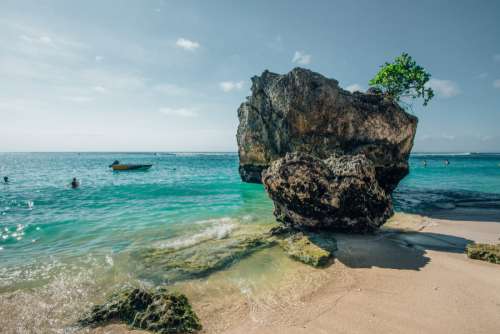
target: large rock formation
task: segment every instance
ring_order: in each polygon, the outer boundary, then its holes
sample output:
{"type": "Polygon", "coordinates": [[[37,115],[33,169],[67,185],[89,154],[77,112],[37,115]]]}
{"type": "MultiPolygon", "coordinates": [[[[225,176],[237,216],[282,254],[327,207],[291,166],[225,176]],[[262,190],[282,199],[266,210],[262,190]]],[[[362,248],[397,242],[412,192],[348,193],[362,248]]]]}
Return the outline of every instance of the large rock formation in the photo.
{"type": "Polygon", "coordinates": [[[275,215],[279,221],[294,229],[331,230],[354,232],[371,232],[383,224],[393,213],[392,208],[391,197],[377,182],[373,163],[362,154],[354,155],[333,155],[325,161],[303,153],[292,153],[272,163],[270,167],[263,172],[262,176],[263,182],[269,195],[275,204],[275,215]]]}
{"type": "Polygon", "coordinates": [[[261,182],[261,172],[273,162],[291,152],[304,152],[325,160],[334,153],[347,154],[363,153],[374,165],[377,180],[382,188],[390,193],[408,172],[408,160],[416,130],[417,118],[407,113],[396,103],[375,92],[367,94],[357,92],[351,93],[340,88],[337,81],[305,69],[296,68],[287,74],[281,75],[266,71],[260,76],[252,77],[252,95],[238,109],[239,125],[237,134],[240,162],[240,175],[245,182],[261,182]]]}

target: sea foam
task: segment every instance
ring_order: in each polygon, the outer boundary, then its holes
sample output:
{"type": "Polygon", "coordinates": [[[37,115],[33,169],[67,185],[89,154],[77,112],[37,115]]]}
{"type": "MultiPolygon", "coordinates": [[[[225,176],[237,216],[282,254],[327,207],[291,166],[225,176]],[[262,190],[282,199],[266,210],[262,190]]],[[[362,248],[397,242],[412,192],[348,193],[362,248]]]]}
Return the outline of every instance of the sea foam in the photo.
{"type": "Polygon", "coordinates": [[[218,223],[217,225],[209,227],[205,229],[198,233],[189,236],[185,236],[162,242],[161,241],[158,245],[159,248],[166,248],[179,249],[189,247],[200,243],[208,240],[219,239],[223,239],[229,236],[231,232],[237,228],[236,224],[232,222],[233,220],[229,218],[223,218],[221,219],[212,219],[198,222],[198,224],[218,223]]]}

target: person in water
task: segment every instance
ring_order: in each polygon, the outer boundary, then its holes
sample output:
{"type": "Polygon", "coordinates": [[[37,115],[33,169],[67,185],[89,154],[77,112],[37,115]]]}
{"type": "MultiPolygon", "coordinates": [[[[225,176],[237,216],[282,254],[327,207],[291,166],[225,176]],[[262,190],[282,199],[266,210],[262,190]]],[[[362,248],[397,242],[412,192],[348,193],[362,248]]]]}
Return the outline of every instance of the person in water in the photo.
{"type": "Polygon", "coordinates": [[[8,184],[6,183],[9,183],[9,178],[6,176],[3,177],[4,183],[8,184]]]}
{"type": "Polygon", "coordinates": [[[444,165],[447,166],[450,164],[449,160],[447,159],[444,160],[444,165]]]}
{"type": "Polygon", "coordinates": [[[79,183],[77,179],[75,178],[77,177],[74,177],[71,183],[71,187],[74,189],[78,188],[80,184],[79,183]]]}
{"type": "Polygon", "coordinates": [[[427,167],[427,161],[425,160],[423,160],[423,166],[426,167],[427,167]]]}

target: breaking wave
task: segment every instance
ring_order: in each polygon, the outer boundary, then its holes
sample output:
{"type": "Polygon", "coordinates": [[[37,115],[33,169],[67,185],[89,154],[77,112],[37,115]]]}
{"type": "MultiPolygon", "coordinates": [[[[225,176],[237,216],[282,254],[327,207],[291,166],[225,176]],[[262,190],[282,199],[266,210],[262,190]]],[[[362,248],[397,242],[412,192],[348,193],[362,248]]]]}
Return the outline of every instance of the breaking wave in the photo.
{"type": "Polygon", "coordinates": [[[184,236],[169,240],[158,243],[156,247],[162,248],[166,248],[179,249],[188,247],[204,242],[208,240],[219,239],[223,239],[228,237],[232,231],[236,229],[237,225],[234,220],[228,217],[224,217],[219,219],[212,219],[204,220],[196,222],[196,224],[216,224],[215,226],[211,226],[199,232],[189,236],[184,236]]]}

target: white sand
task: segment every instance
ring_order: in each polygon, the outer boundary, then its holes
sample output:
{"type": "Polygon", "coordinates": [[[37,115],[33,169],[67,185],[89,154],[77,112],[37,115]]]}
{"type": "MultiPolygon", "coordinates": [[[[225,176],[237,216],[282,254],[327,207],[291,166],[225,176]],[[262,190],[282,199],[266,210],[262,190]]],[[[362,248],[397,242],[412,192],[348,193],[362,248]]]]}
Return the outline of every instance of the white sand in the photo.
{"type": "Polygon", "coordinates": [[[333,265],[325,270],[332,273],[331,279],[311,294],[304,296],[304,303],[300,309],[271,309],[260,319],[247,318],[242,322],[228,328],[224,333],[371,333],[500,333],[500,266],[469,259],[460,250],[467,239],[482,242],[499,243],[500,233],[500,223],[436,220],[404,215],[400,215],[390,223],[390,227],[400,227],[421,232],[365,237],[338,235],[339,247],[338,258],[333,265]]]}

